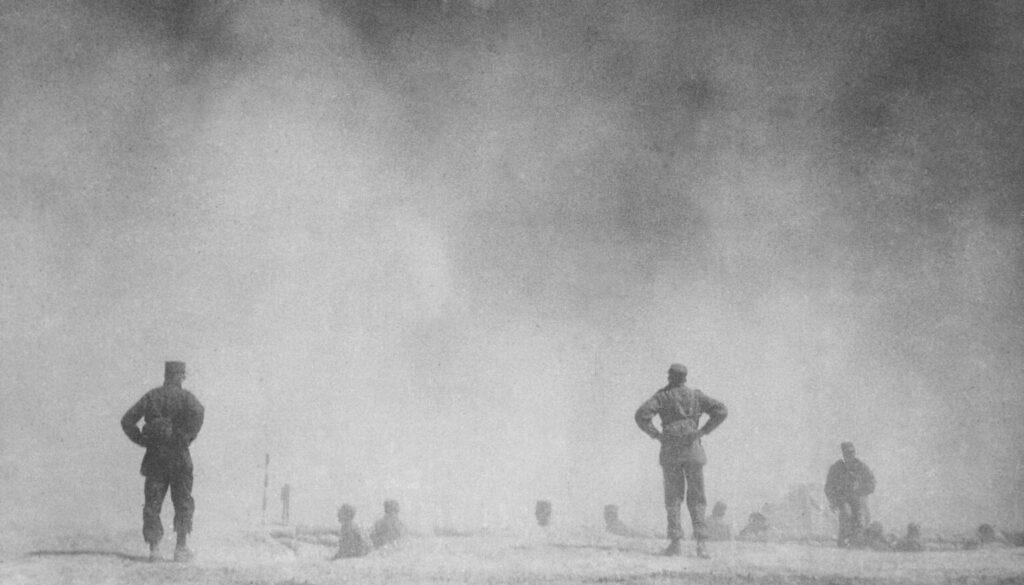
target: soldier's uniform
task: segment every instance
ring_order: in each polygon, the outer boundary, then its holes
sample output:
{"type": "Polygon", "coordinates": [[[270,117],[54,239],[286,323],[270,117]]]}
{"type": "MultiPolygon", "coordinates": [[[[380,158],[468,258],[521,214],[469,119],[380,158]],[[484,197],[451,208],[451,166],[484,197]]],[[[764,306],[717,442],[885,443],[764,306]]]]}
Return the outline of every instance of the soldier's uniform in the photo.
{"type": "Polygon", "coordinates": [[[825,487],[825,493],[831,508],[839,513],[839,533],[836,544],[843,547],[859,540],[862,532],[871,520],[866,498],[875,490],[875,479],[868,466],[855,457],[852,443],[842,443],[843,452],[850,454],[835,462],[829,469],[825,487]]]}
{"type": "Polygon", "coordinates": [[[731,525],[725,520],[726,505],[722,502],[717,502],[713,509],[711,516],[707,520],[707,535],[709,540],[714,541],[725,541],[732,540],[731,525]]]}
{"type": "Polygon", "coordinates": [[[353,522],[356,512],[353,506],[345,504],[338,511],[338,517],[340,525],[338,535],[338,550],[333,558],[337,559],[361,557],[367,555],[371,549],[371,545],[363,530],[353,522]]]}
{"type": "Polygon", "coordinates": [[[920,528],[918,524],[914,523],[908,524],[905,537],[898,540],[893,548],[900,552],[922,552],[924,549],[921,539],[920,528]]]}
{"type": "Polygon", "coordinates": [[[370,537],[374,547],[379,548],[396,542],[405,536],[405,527],[398,515],[399,511],[398,501],[388,500],[384,502],[385,515],[374,524],[370,537]]]}
{"type": "Polygon", "coordinates": [[[685,499],[691,520],[694,538],[700,543],[708,538],[705,516],[706,506],[703,470],[707,458],[700,439],[720,425],[728,413],[724,404],[685,384],[686,368],[675,363],[669,369],[670,381],[674,373],[681,382],[672,383],[659,390],[636,411],[635,422],[645,433],[661,442],[659,461],[663,471],[664,497],[667,515],[668,536],[675,544],[683,535],[680,517],[682,503],[685,499]],[[660,433],[652,422],[654,416],[660,416],[662,429],[660,433]],[[703,428],[699,427],[700,418],[705,413],[709,417],[703,428]]]}
{"type": "Polygon", "coordinates": [[[132,442],[147,448],[141,466],[141,474],[145,477],[143,519],[143,537],[153,547],[163,538],[163,528],[160,517],[163,502],[169,488],[174,509],[174,530],[181,536],[191,533],[194,502],[192,495],[193,467],[189,446],[196,438],[203,424],[204,408],[191,392],[171,382],[171,375],[184,371],[185,363],[168,361],[165,365],[165,384],[149,391],[125,413],[121,420],[122,429],[132,442]],[[141,431],[136,424],[143,419],[146,425],[141,431]]]}

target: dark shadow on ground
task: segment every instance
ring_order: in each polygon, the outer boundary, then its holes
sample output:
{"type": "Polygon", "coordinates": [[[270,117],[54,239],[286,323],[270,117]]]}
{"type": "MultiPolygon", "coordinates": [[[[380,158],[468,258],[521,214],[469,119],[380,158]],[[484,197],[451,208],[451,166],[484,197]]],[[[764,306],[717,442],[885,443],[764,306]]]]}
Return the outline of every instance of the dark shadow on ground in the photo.
{"type": "Polygon", "coordinates": [[[129,561],[142,562],[149,562],[148,556],[142,555],[134,555],[122,552],[105,550],[91,549],[81,549],[77,550],[37,550],[28,552],[25,556],[107,556],[129,561]]]}
{"type": "Polygon", "coordinates": [[[644,553],[648,552],[645,548],[598,544],[576,544],[550,543],[545,546],[562,550],[584,549],[621,552],[626,553],[644,553]]]}

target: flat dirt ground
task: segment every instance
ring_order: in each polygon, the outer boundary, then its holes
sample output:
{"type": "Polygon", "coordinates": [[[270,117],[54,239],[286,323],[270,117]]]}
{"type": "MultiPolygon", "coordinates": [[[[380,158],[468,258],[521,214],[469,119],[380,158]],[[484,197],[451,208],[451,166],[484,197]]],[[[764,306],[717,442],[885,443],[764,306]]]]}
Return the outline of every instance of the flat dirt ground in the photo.
{"type": "Polygon", "coordinates": [[[664,543],[654,539],[617,537],[597,531],[557,532],[456,537],[412,537],[399,546],[375,552],[364,558],[331,562],[331,548],[300,542],[290,548],[258,530],[197,535],[192,541],[198,557],[190,564],[148,563],[144,559],[145,548],[135,533],[101,536],[77,534],[58,538],[36,538],[5,549],[0,557],[0,583],[7,585],[34,584],[216,584],[287,585],[345,583],[458,583],[481,584],[516,583],[684,583],[707,584],[784,583],[819,584],[876,583],[1024,584],[1024,548],[906,553],[839,550],[833,547],[796,544],[714,542],[711,560],[700,560],[692,556],[692,543],[687,542],[686,557],[666,558],[656,555],[664,543]]]}

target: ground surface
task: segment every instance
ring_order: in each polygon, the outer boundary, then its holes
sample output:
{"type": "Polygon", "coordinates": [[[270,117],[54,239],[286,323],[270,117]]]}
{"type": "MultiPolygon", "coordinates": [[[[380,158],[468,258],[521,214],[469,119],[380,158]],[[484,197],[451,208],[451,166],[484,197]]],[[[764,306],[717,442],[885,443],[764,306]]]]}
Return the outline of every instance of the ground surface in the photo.
{"type": "Polygon", "coordinates": [[[297,542],[293,551],[260,531],[225,533],[195,537],[196,560],[189,564],[143,562],[144,547],[132,533],[101,537],[76,535],[6,549],[0,557],[0,582],[7,585],[59,583],[64,584],[196,584],[313,585],[335,583],[688,583],[711,584],[775,583],[823,584],[878,583],[1024,584],[1024,548],[906,554],[840,550],[830,547],[793,544],[745,543],[715,543],[710,561],[693,558],[691,546],[682,558],[663,558],[656,554],[664,543],[650,539],[621,538],[594,531],[558,532],[531,532],[527,534],[411,538],[401,546],[359,559],[330,562],[330,548],[297,542]]]}

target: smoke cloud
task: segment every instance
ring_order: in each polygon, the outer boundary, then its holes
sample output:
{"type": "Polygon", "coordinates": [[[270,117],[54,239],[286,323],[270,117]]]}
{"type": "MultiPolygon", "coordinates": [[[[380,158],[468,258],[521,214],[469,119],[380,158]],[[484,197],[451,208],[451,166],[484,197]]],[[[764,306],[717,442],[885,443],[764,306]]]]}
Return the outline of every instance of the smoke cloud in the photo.
{"type": "Polygon", "coordinates": [[[159,385],[164,359],[187,361],[190,387],[207,407],[206,427],[195,445],[197,518],[256,518],[260,512],[264,453],[270,453],[271,504],[281,483],[292,483],[298,520],[330,524],[335,506],[352,501],[367,523],[385,497],[398,497],[414,523],[492,526],[528,521],[534,499],[551,499],[563,523],[598,523],[603,503],[620,503],[625,520],[660,528],[662,515],[656,447],[632,424],[633,411],[663,383],[669,362],[687,363],[692,384],[729,405],[730,419],[706,440],[708,499],[728,501],[738,520],[796,483],[821,482],[843,439],[852,441],[880,479],[874,514],[891,527],[914,520],[941,530],[1024,522],[1022,355],[1024,348],[1024,111],[1022,10],[1012,2],[622,2],[171,2],[38,1],[0,7],[0,153],[1,478],[7,489],[0,511],[8,524],[77,523],[135,527],[141,506],[140,452],[121,435],[118,418],[146,389],[159,385]]]}

